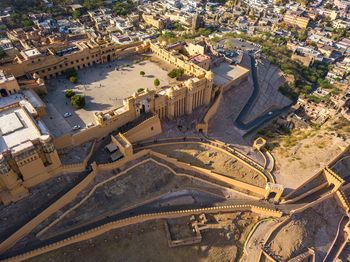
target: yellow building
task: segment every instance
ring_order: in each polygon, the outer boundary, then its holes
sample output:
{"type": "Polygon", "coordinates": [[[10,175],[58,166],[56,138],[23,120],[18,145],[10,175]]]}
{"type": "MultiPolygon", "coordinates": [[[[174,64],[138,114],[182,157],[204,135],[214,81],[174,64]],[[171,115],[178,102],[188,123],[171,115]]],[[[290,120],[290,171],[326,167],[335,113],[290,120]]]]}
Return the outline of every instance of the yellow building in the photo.
{"type": "Polygon", "coordinates": [[[20,89],[17,81],[13,75],[5,75],[4,71],[2,70],[0,70],[0,97],[5,97],[12,94],[18,93],[19,89],[20,89]]]}
{"type": "Polygon", "coordinates": [[[169,19],[161,17],[160,15],[146,14],[142,14],[142,17],[144,21],[146,24],[161,30],[167,28],[167,26],[171,23],[169,19]]]}
{"type": "Polygon", "coordinates": [[[299,27],[300,28],[306,28],[308,27],[310,22],[310,18],[308,17],[306,17],[300,16],[296,14],[291,13],[289,14],[285,14],[283,19],[286,23],[290,25],[299,27]]]}
{"type": "Polygon", "coordinates": [[[39,120],[35,120],[26,107],[24,101],[20,101],[5,105],[0,108],[0,132],[1,136],[0,145],[0,199],[3,203],[7,203],[18,200],[27,194],[27,188],[31,187],[49,178],[49,172],[59,167],[61,163],[58,155],[53,144],[53,140],[43,123],[39,120]]]}
{"type": "MultiPolygon", "coordinates": [[[[131,131],[114,136],[115,143],[119,146],[128,149],[122,154],[130,154],[133,148],[123,144],[124,134],[132,143],[155,136],[161,132],[160,119],[173,119],[192,112],[202,106],[208,106],[212,100],[217,89],[224,86],[228,87],[239,84],[247,79],[249,71],[235,65],[234,77],[214,87],[214,73],[207,70],[211,59],[205,59],[206,65],[196,64],[189,57],[185,56],[180,51],[185,47],[176,45],[172,47],[164,48],[157,44],[147,41],[137,45],[132,45],[127,48],[119,49],[104,42],[100,45],[89,45],[84,41],[71,46],[73,50],[49,48],[50,53],[44,55],[37,49],[23,51],[14,64],[6,66],[4,69],[16,76],[21,76],[31,74],[35,77],[49,78],[58,75],[71,66],[77,69],[97,63],[104,62],[129,53],[151,53],[159,59],[177,68],[182,68],[186,76],[186,80],[171,86],[161,87],[155,90],[145,89],[128,97],[123,100],[123,106],[104,112],[95,112],[95,125],[73,133],[69,133],[52,139],[50,133],[40,119],[45,112],[45,106],[39,102],[40,98],[34,94],[32,90],[21,90],[14,76],[7,77],[0,86],[6,96],[10,95],[6,100],[16,97],[14,102],[1,103],[4,99],[0,100],[0,174],[0,199],[4,204],[19,199],[27,194],[27,189],[50,178],[52,174],[59,174],[66,167],[62,165],[56,150],[57,149],[80,145],[92,139],[98,139],[107,135],[121,127],[146,115],[152,113],[154,117],[147,119],[131,131]],[[18,96],[27,94],[24,99],[18,102],[18,96]]],[[[203,55],[203,46],[188,45],[186,51],[192,55],[203,55]]]]}
{"type": "Polygon", "coordinates": [[[90,40],[88,41],[82,41],[71,43],[59,43],[53,44],[44,49],[32,48],[21,51],[19,55],[17,55],[14,62],[2,65],[2,69],[7,73],[17,77],[29,75],[30,76],[36,75],[37,76],[44,79],[48,79],[62,74],[66,69],[74,68],[78,70],[86,67],[116,59],[116,45],[112,43],[101,40],[100,43],[95,41],[90,40]]]}

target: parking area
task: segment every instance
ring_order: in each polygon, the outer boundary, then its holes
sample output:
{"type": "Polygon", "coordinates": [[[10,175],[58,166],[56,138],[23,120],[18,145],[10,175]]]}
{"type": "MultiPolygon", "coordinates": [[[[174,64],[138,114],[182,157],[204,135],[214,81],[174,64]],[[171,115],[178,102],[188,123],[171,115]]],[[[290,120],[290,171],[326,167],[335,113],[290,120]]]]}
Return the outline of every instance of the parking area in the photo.
{"type": "Polygon", "coordinates": [[[123,106],[123,99],[131,95],[141,88],[146,88],[151,89],[155,88],[154,81],[157,77],[160,81],[160,86],[168,85],[170,79],[167,75],[168,72],[161,67],[155,62],[151,61],[145,57],[139,56],[120,60],[83,69],[78,71],[78,83],[74,84],[70,82],[63,76],[46,81],[48,91],[48,95],[44,96],[43,99],[47,106],[47,114],[43,119],[46,124],[52,133],[56,137],[68,132],[72,131],[73,126],[78,125],[82,128],[86,127],[90,123],[94,123],[94,112],[110,110],[112,108],[123,106]],[[65,97],[64,92],[67,89],[73,89],[75,93],[84,95],[86,103],[83,109],[75,110],[70,104],[69,99],[65,97]],[[66,118],[64,116],[65,112],[73,114],[66,118]],[[143,76],[139,73],[142,71],[145,73],[143,76]]]}

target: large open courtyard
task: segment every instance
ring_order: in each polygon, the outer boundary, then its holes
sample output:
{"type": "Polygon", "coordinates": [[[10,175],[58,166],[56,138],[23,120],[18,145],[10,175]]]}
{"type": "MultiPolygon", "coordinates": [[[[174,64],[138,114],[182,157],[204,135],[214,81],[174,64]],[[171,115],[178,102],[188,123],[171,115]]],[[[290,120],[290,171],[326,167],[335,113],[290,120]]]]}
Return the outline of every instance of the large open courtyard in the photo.
{"type": "Polygon", "coordinates": [[[110,110],[112,108],[123,106],[123,99],[130,96],[138,90],[142,88],[155,89],[154,81],[157,77],[160,81],[160,86],[168,85],[171,80],[167,75],[168,71],[156,62],[151,61],[145,57],[140,56],[131,58],[114,61],[106,64],[96,65],[92,67],[83,69],[78,71],[78,83],[74,84],[68,81],[64,75],[47,81],[48,94],[42,98],[47,103],[47,114],[43,119],[55,137],[71,131],[74,125],[79,125],[83,128],[89,124],[94,122],[94,112],[110,110]],[[69,99],[65,97],[64,92],[67,89],[73,89],[75,93],[84,95],[87,103],[83,109],[75,110],[70,104],[69,99]],[[72,116],[65,118],[62,116],[67,112],[72,113],[72,116]],[[146,72],[144,76],[139,73],[142,71],[146,72]]]}

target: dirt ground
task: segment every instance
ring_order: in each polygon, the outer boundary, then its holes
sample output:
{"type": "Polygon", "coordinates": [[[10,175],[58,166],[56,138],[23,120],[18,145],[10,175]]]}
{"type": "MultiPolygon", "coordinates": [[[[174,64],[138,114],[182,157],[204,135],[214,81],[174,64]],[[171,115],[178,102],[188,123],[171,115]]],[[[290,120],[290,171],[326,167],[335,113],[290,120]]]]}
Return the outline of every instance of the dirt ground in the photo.
{"type": "Polygon", "coordinates": [[[335,132],[329,131],[325,126],[319,129],[311,128],[307,130],[296,130],[288,135],[283,135],[269,134],[267,139],[269,144],[273,148],[271,152],[274,157],[276,162],[275,175],[277,182],[285,186],[284,188],[295,189],[312,176],[318,171],[323,168],[344,149],[347,144],[343,139],[335,134],[335,132]]]}
{"type": "Polygon", "coordinates": [[[58,151],[60,159],[63,165],[64,164],[74,164],[83,162],[90,152],[92,148],[93,142],[89,141],[79,146],[77,146],[73,148],[67,148],[62,150],[62,149],[58,151]]]}
{"type": "Polygon", "coordinates": [[[84,254],[84,261],[88,262],[93,261],[189,261],[236,261],[241,252],[242,246],[249,232],[253,226],[259,219],[257,215],[247,212],[232,213],[217,215],[216,219],[221,219],[223,227],[202,231],[202,243],[190,246],[181,246],[174,248],[168,248],[164,224],[162,220],[151,221],[114,230],[90,240],[67,246],[58,250],[47,253],[29,260],[34,262],[47,261],[81,261],[81,254],[84,254]]]}
{"type": "Polygon", "coordinates": [[[151,148],[158,152],[175,158],[181,161],[188,163],[211,170],[222,175],[234,178],[241,181],[261,187],[265,187],[265,181],[263,177],[255,171],[247,167],[243,164],[234,158],[222,152],[212,149],[208,149],[203,146],[195,144],[183,144],[179,145],[174,145],[162,146],[151,148]]]}
{"type": "Polygon", "coordinates": [[[340,221],[343,215],[343,211],[337,204],[335,199],[331,198],[314,207],[307,209],[300,213],[292,215],[292,220],[288,223],[280,230],[272,241],[270,250],[276,255],[280,257],[283,262],[305,251],[307,247],[314,247],[316,251],[316,261],[322,261],[328,250],[336,234],[339,221],[340,221]]]}
{"type": "Polygon", "coordinates": [[[35,215],[40,212],[56,199],[62,195],[68,189],[75,185],[84,175],[83,173],[77,173],[73,174],[67,174],[57,177],[48,180],[30,189],[30,195],[26,197],[15,203],[5,206],[0,204],[0,239],[2,240],[11,233],[12,233],[20,227],[35,215]]]}
{"type": "MultiPolygon", "coordinates": [[[[132,169],[124,175],[115,178],[99,186],[96,191],[79,206],[75,209],[70,211],[62,220],[52,227],[44,234],[43,238],[50,237],[71,230],[84,224],[101,219],[119,212],[124,209],[152,200],[170,192],[178,191],[187,189],[200,190],[207,192],[211,192],[216,195],[225,194],[219,188],[212,185],[183,176],[178,176],[173,174],[166,168],[159,165],[152,161],[149,161],[132,169]]],[[[183,201],[187,202],[188,198],[183,198],[183,201]]]]}

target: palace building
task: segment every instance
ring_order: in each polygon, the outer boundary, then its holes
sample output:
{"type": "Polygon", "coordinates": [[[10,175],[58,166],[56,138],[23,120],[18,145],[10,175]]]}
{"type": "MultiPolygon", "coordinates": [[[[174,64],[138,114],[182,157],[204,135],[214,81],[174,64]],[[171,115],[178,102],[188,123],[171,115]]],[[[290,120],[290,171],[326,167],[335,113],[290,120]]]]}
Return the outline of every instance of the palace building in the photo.
{"type": "Polygon", "coordinates": [[[105,41],[83,41],[66,45],[48,46],[45,52],[36,48],[21,51],[12,63],[1,66],[0,83],[0,116],[0,200],[4,203],[9,203],[17,200],[27,195],[30,188],[58,174],[66,172],[78,172],[73,168],[62,165],[57,150],[81,145],[86,142],[104,137],[142,116],[149,114],[154,116],[141,124],[142,132],[134,129],[124,135],[133,143],[155,136],[161,132],[160,119],[174,119],[186,114],[190,114],[196,109],[202,106],[209,106],[216,96],[219,90],[226,90],[247,80],[249,71],[239,66],[232,66],[233,73],[231,77],[216,76],[211,69],[210,57],[205,54],[205,46],[194,44],[179,44],[166,47],[147,41],[130,45],[126,47],[118,47],[105,41]],[[94,113],[95,123],[76,132],[67,133],[57,137],[50,136],[50,131],[40,119],[46,113],[45,104],[35,92],[47,91],[43,79],[51,78],[61,74],[69,68],[79,69],[128,55],[149,53],[164,63],[176,68],[182,69],[186,77],[181,81],[165,86],[150,90],[145,88],[124,99],[122,106],[107,111],[94,113]],[[219,83],[214,83],[216,78],[220,79],[219,83]]]}

